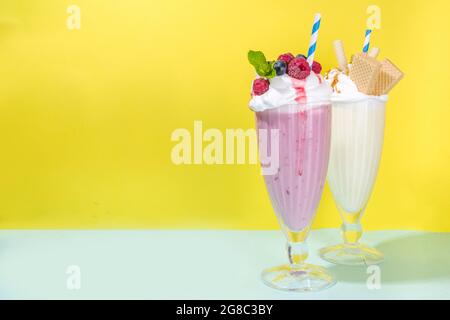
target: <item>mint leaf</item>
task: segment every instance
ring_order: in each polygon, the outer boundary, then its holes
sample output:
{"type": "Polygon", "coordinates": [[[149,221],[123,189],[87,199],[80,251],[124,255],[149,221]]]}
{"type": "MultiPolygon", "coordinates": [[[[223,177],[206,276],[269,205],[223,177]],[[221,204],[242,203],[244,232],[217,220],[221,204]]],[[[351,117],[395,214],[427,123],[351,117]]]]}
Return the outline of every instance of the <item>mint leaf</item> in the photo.
{"type": "Polygon", "coordinates": [[[261,64],[267,63],[267,61],[264,54],[260,51],[254,51],[250,50],[248,53],[248,59],[251,64],[256,67],[257,66],[261,64]]]}
{"type": "Polygon", "coordinates": [[[253,65],[258,75],[262,76],[263,77],[273,77],[272,75],[274,71],[271,65],[266,59],[264,55],[261,51],[254,51],[250,50],[248,53],[248,58],[249,62],[253,65]]]}
{"type": "Polygon", "coordinates": [[[276,61],[271,61],[270,63],[269,61],[270,71],[265,77],[268,78],[274,78],[276,76],[276,72],[274,68],[273,67],[273,66],[275,62],[276,61]]]}

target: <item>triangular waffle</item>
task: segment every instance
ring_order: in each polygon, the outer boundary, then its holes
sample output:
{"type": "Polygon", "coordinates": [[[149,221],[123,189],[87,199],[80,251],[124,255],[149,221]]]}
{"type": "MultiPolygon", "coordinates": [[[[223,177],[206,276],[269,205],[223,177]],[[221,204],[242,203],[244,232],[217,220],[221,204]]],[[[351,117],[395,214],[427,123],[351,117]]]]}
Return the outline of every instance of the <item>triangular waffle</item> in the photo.
{"type": "Polygon", "coordinates": [[[371,93],[372,95],[376,95],[378,96],[387,94],[403,77],[404,75],[390,60],[386,59],[380,63],[382,66],[378,76],[377,80],[371,93]]]}
{"type": "Polygon", "coordinates": [[[350,69],[349,76],[356,85],[359,91],[366,94],[372,94],[375,87],[375,84],[378,78],[381,67],[381,63],[380,62],[364,53],[354,54],[352,61],[352,64],[350,69]]]}

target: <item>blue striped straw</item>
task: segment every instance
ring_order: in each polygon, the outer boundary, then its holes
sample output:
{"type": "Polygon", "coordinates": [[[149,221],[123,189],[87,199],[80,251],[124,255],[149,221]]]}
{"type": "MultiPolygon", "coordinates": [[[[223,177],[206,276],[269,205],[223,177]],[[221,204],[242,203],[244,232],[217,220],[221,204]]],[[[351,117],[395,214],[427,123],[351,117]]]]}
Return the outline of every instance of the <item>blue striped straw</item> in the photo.
{"type": "Polygon", "coordinates": [[[318,13],[314,15],[314,21],[310,42],[310,46],[309,46],[307,62],[308,62],[310,66],[311,68],[314,60],[314,53],[315,55],[317,41],[319,28],[320,28],[321,19],[321,15],[322,14],[318,13]]]}
{"type": "Polygon", "coordinates": [[[365,39],[363,48],[363,52],[366,53],[368,52],[370,44],[370,39],[372,32],[372,30],[368,29],[367,28],[365,35],[365,39]]]}

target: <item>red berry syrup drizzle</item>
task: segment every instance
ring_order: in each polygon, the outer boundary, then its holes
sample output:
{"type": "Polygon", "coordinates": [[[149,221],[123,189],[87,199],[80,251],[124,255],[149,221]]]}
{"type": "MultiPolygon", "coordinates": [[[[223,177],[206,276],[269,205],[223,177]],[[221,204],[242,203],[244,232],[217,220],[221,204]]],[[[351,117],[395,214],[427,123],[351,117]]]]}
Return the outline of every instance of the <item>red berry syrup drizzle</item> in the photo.
{"type": "MultiPolygon", "coordinates": [[[[306,136],[306,129],[307,115],[306,110],[303,110],[298,113],[299,119],[299,140],[296,141],[297,144],[296,149],[297,154],[296,161],[296,170],[298,175],[301,176],[303,175],[303,170],[304,148],[306,136]]],[[[292,83],[294,88],[296,92],[296,97],[295,99],[297,103],[306,103],[307,101],[305,86],[306,81],[292,78],[292,83]]]]}
{"type": "MultiPolygon", "coordinates": [[[[306,108],[298,113],[299,117],[299,131],[300,129],[299,135],[300,141],[297,140],[297,165],[296,163],[297,170],[297,174],[302,177],[303,173],[303,162],[305,155],[305,145],[307,137],[308,119],[307,112],[306,108]]],[[[295,88],[297,95],[296,101],[299,103],[306,103],[307,101],[306,92],[304,87],[306,82],[305,80],[292,79],[294,88],[295,88]]],[[[323,80],[321,76],[314,73],[318,79],[320,84],[322,84],[323,80]]]]}
{"type": "Polygon", "coordinates": [[[296,91],[296,99],[295,97],[296,102],[301,103],[306,103],[306,96],[305,85],[306,81],[304,80],[297,80],[299,79],[292,78],[292,82],[293,86],[296,91]]]}
{"type": "Polygon", "coordinates": [[[303,165],[305,153],[306,134],[307,124],[307,112],[306,110],[302,110],[298,113],[299,119],[299,139],[301,140],[297,140],[297,145],[296,149],[297,153],[296,159],[297,161],[296,166],[296,170],[298,175],[301,176],[303,175],[303,165]]]}

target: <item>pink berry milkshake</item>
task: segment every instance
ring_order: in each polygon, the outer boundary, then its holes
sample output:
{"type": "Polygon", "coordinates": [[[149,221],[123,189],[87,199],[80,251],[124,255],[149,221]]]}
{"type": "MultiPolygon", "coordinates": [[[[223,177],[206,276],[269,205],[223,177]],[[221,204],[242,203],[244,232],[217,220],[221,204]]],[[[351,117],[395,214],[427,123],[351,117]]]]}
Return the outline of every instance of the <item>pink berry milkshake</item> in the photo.
{"type": "Polygon", "coordinates": [[[329,158],[331,131],[331,101],[332,88],[321,75],[321,66],[318,62],[309,63],[304,55],[295,57],[290,53],[279,56],[276,62],[267,62],[262,52],[249,51],[249,60],[259,76],[253,81],[250,108],[255,112],[259,146],[259,154],[265,183],[275,212],[287,240],[288,264],[264,270],[262,276],[264,283],[273,288],[290,291],[313,291],[329,287],[335,283],[334,278],[322,267],[306,263],[308,253],[306,240],[320,201],[326,177],[329,158]]]}
{"type": "Polygon", "coordinates": [[[257,129],[279,130],[279,166],[276,174],[264,176],[267,189],[281,225],[291,231],[300,231],[311,225],[314,216],[321,197],[326,177],[329,157],[331,120],[331,104],[325,103],[310,105],[301,103],[284,106],[256,113],[257,129]]]}
{"type": "MultiPolygon", "coordinates": [[[[280,56],[274,66],[277,74],[286,72],[270,79],[259,78],[254,81],[250,108],[255,111],[258,129],[278,130],[278,151],[279,155],[278,170],[272,175],[265,175],[264,179],[275,211],[281,225],[286,232],[300,232],[310,226],[319,203],[326,178],[329,154],[331,128],[331,106],[330,97],[333,90],[320,74],[321,66],[315,61],[311,69],[305,58],[301,56],[295,58],[288,53],[280,56]]],[[[269,152],[260,148],[260,156],[269,152]]],[[[267,138],[272,137],[267,133],[267,138]]]]}

